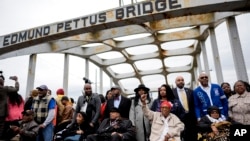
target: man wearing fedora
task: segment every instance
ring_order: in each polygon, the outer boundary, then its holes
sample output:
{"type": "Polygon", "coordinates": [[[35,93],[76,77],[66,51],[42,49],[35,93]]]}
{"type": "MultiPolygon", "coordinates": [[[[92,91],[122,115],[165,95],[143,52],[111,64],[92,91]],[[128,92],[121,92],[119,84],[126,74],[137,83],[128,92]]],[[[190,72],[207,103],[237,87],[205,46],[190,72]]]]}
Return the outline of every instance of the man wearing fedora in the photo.
{"type": "Polygon", "coordinates": [[[104,114],[104,118],[108,118],[109,117],[110,109],[114,108],[114,107],[119,109],[119,111],[122,111],[121,116],[123,118],[129,119],[129,113],[131,104],[131,100],[130,99],[126,97],[121,94],[122,93],[122,89],[118,86],[112,86],[111,89],[111,93],[112,91],[113,98],[109,99],[107,102],[107,103],[104,114]]]}
{"type": "Polygon", "coordinates": [[[151,107],[153,101],[152,100],[150,97],[149,93],[150,89],[145,86],[144,84],[140,84],[137,88],[134,89],[135,95],[134,99],[133,99],[131,104],[129,117],[132,122],[133,126],[137,127],[136,128],[136,137],[137,141],[147,141],[149,140],[149,136],[151,131],[150,130],[151,125],[149,120],[144,116],[142,109],[142,103],[140,99],[141,95],[146,94],[147,94],[147,96],[146,103],[148,107],[151,107]]]}

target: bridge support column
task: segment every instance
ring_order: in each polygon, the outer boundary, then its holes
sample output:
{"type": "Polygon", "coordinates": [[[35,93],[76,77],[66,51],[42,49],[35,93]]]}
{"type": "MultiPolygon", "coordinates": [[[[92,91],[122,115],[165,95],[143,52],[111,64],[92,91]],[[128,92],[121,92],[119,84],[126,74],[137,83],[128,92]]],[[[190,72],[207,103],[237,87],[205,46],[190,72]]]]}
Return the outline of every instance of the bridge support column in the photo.
{"type": "Polygon", "coordinates": [[[212,53],[213,58],[212,56],[213,60],[214,58],[214,63],[216,78],[219,84],[222,84],[220,83],[224,82],[223,77],[222,70],[221,66],[219,53],[218,48],[216,37],[214,28],[210,28],[209,31],[211,43],[212,53]]]}
{"type": "Polygon", "coordinates": [[[25,98],[29,97],[30,91],[34,89],[34,86],[35,72],[37,58],[37,54],[32,54],[31,56],[30,54],[29,61],[28,74],[27,78],[28,76],[27,80],[26,93],[25,98]]]}
{"type": "Polygon", "coordinates": [[[63,89],[65,90],[66,94],[67,96],[68,94],[68,88],[69,76],[68,78],[69,72],[69,54],[65,54],[64,57],[64,67],[63,82],[63,89]]]}
{"type": "Polygon", "coordinates": [[[104,94],[102,95],[106,95],[103,93],[103,69],[101,67],[99,71],[100,71],[100,76],[99,80],[100,78],[100,83],[98,84],[100,84],[99,88],[99,92],[102,93],[104,94]]]}
{"type": "MultiPolygon", "coordinates": [[[[202,68],[200,54],[197,54],[193,57],[195,57],[197,65],[198,66],[194,68],[194,75],[192,76],[193,80],[193,87],[194,89],[197,85],[198,87],[198,80],[197,82],[198,78],[198,75],[200,74],[197,74],[202,72],[202,68]]],[[[201,47],[200,43],[198,46],[201,47]]]]}
{"type": "Polygon", "coordinates": [[[85,77],[89,79],[89,59],[85,59],[85,77]]]}
{"type": "Polygon", "coordinates": [[[236,71],[236,75],[238,80],[243,80],[249,82],[248,76],[247,73],[246,67],[242,50],[242,47],[240,42],[239,35],[237,27],[237,23],[236,22],[235,17],[229,17],[226,22],[227,24],[228,31],[229,35],[229,39],[231,44],[231,48],[233,56],[234,63],[236,71]]]}
{"type": "Polygon", "coordinates": [[[210,76],[208,77],[211,77],[209,67],[208,58],[206,48],[205,42],[203,39],[201,42],[201,51],[203,56],[204,68],[204,72],[210,76]]]}

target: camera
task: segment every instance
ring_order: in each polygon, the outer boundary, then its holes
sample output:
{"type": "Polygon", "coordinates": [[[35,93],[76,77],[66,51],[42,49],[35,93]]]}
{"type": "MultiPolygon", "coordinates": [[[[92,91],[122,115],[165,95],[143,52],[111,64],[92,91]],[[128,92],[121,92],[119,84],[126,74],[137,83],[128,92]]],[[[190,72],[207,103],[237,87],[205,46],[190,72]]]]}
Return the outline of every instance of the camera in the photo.
{"type": "Polygon", "coordinates": [[[84,77],[83,76],[83,81],[84,79],[85,83],[92,84],[92,83],[88,78],[84,77]]]}
{"type": "Polygon", "coordinates": [[[12,80],[17,80],[17,76],[10,76],[9,79],[12,80]]]}
{"type": "Polygon", "coordinates": [[[0,79],[1,77],[4,81],[5,79],[3,75],[3,71],[1,69],[0,74],[0,79]]]}

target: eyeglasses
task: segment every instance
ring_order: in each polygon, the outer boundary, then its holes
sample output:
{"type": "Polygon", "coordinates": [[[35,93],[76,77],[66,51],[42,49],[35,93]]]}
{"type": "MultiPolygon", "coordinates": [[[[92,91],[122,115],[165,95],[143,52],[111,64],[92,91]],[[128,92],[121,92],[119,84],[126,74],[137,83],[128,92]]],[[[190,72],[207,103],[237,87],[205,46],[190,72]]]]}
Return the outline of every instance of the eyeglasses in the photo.
{"type": "Polygon", "coordinates": [[[202,76],[204,77],[200,77],[200,79],[208,79],[208,76],[202,76]]]}
{"type": "Polygon", "coordinates": [[[162,109],[171,109],[168,107],[159,107],[162,109]]]}
{"type": "Polygon", "coordinates": [[[217,111],[212,111],[211,114],[219,114],[219,112],[217,111]]]}

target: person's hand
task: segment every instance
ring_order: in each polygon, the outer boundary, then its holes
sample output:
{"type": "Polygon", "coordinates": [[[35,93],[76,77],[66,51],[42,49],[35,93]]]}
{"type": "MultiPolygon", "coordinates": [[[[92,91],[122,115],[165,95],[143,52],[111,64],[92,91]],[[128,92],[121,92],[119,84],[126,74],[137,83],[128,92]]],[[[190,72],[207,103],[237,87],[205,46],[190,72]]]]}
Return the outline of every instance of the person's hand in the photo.
{"type": "Polygon", "coordinates": [[[84,131],[82,130],[77,130],[76,133],[79,134],[84,134],[84,131]]]}
{"type": "Polygon", "coordinates": [[[123,134],[116,132],[112,132],[111,135],[112,136],[118,134],[122,139],[123,135],[123,134]]]}
{"type": "Polygon", "coordinates": [[[217,128],[214,124],[211,124],[211,128],[214,134],[218,135],[219,133],[218,129],[217,128]]]}
{"type": "Polygon", "coordinates": [[[142,94],[141,97],[141,101],[143,105],[146,105],[147,94],[142,94]]]}
{"type": "Polygon", "coordinates": [[[10,76],[9,80],[10,79],[16,81],[18,80],[18,77],[16,76],[10,76]]]}
{"type": "Polygon", "coordinates": [[[23,134],[25,131],[24,130],[19,128],[19,134],[23,134]]]}
{"type": "Polygon", "coordinates": [[[94,125],[91,121],[89,125],[92,127],[94,127],[94,125]]]}
{"type": "Polygon", "coordinates": [[[168,133],[165,135],[164,141],[168,141],[171,137],[168,133]]]}
{"type": "Polygon", "coordinates": [[[45,128],[45,125],[41,124],[40,123],[39,128],[45,128]]]}
{"type": "Polygon", "coordinates": [[[17,126],[10,125],[10,129],[11,129],[15,132],[17,132],[19,129],[19,127],[17,126]]]}

